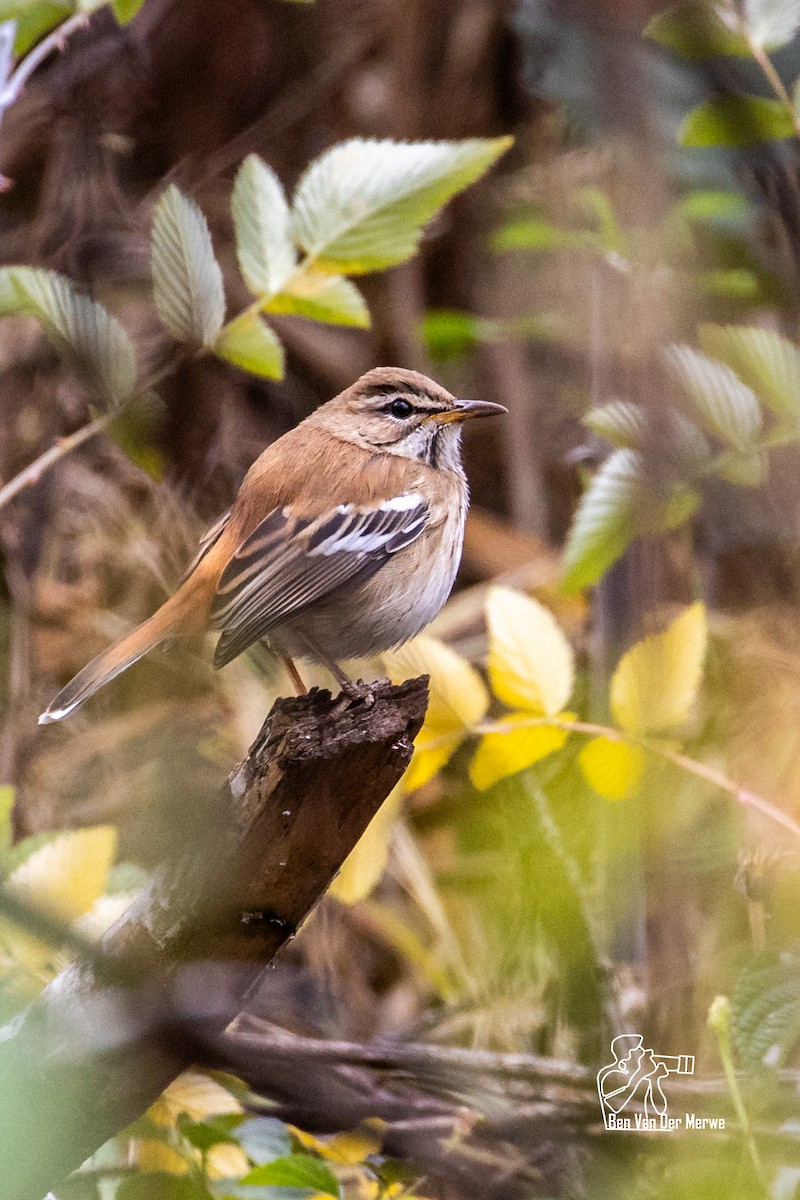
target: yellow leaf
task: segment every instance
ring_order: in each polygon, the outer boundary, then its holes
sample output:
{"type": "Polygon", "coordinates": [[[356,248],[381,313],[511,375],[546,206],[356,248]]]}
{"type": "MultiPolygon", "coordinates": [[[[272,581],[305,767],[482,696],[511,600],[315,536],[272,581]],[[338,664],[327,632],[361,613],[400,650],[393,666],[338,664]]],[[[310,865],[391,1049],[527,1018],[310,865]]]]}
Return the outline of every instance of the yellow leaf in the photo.
{"type": "Polygon", "coordinates": [[[6,886],[17,897],[70,922],[87,911],[105,890],[109,870],[115,858],[117,842],[116,830],[110,826],[98,826],[65,833],[38,849],[10,875],[6,886]]]}
{"type": "Polygon", "coordinates": [[[670,731],[683,724],[689,716],[701,679],[707,644],[707,627],[705,607],[701,602],[688,608],[661,633],[647,637],[636,643],[620,660],[611,682],[610,705],[615,721],[626,730],[637,735],[670,731]]]}
{"type": "Polygon", "coordinates": [[[430,700],[424,724],[416,740],[414,758],[403,781],[406,791],[413,791],[433,777],[445,764],[476,723],[483,717],[488,707],[489,699],[480,675],[468,662],[443,643],[424,634],[402,647],[383,656],[386,673],[396,682],[423,674],[430,675],[430,700]]]}
{"type": "Polygon", "coordinates": [[[184,1113],[195,1122],[209,1117],[229,1113],[240,1113],[244,1111],[241,1105],[230,1092],[204,1073],[199,1071],[186,1071],[170,1084],[148,1111],[147,1115],[156,1124],[163,1127],[175,1126],[179,1116],[184,1113]]]}
{"type": "Polygon", "coordinates": [[[491,588],[487,600],[487,619],[489,638],[488,670],[491,686],[498,698],[511,707],[525,709],[537,715],[553,716],[560,712],[571,696],[575,672],[574,655],[569,642],[550,611],[537,601],[511,589],[497,586],[491,588]]]}
{"type": "MultiPolygon", "coordinates": [[[[469,767],[469,776],[474,786],[484,791],[500,780],[523,771],[562,747],[569,736],[568,731],[555,726],[544,725],[530,726],[531,714],[524,712],[516,712],[505,715],[502,720],[502,725],[523,727],[505,732],[488,733],[484,735],[469,767]]],[[[574,714],[564,713],[559,716],[564,720],[575,720],[574,714]]]]}
{"type": "Polygon", "coordinates": [[[344,904],[354,904],[368,896],[380,880],[386,865],[392,830],[402,807],[403,789],[398,784],[383,803],[354,848],[345,860],[338,875],[331,885],[328,892],[344,904]]]}
{"type": "Polygon", "coordinates": [[[130,1162],[143,1172],[159,1172],[174,1175],[184,1175],[188,1173],[190,1168],[187,1159],[171,1146],[154,1138],[136,1138],[130,1140],[130,1162]]]}
{"type": "Polygon", "coordinates": [[[577,757],[586,780],[595,791],[605,798],[613,801],[627,799],[637,791],[645,766],[645,755],[641,748],[603,737],[597,737],[586,744],[577,757]]]}
{"type": "Polygon", "coordinates": [[[250,1162],[241,1147],[232,1143],[217,1143],[208,1149],[205,1162],[206,1174],[209,1179],[219,1179],[242,1178],[250,1169],[250,1162]]]}
{"type": "Polygon", "coordinates": [[[287,1127],[304,1148],[310,1150],[331,1162],[346,1166],[354,1166],[363,1162],[366,1157],[380,1152],[387,1127],[386,1122],[378,1118],[367,1118],[353,1130],[324,1140],[291,1125],[287,1127]]]}

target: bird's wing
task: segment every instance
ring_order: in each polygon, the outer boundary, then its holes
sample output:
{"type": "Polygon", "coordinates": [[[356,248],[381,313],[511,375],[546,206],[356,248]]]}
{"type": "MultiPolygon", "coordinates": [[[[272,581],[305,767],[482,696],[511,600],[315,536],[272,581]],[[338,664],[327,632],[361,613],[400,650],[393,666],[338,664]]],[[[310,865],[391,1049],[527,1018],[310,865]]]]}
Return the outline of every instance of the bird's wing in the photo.
{"type": "Polygon", "coordinates": [[[411,543],[423,532],[428,516],[428,505],[418,492],[409,492],[369,506],[342,504],[315,517],[292,516],[287,508],[275,508],[241,544],[223,571],[211,609],[211,626],[223,631],[215,653],[215,666],[222,666],[279,625],[292,620],[310,606],[343,585],[361,583],[378,571],[391,556],[411,543]]]}

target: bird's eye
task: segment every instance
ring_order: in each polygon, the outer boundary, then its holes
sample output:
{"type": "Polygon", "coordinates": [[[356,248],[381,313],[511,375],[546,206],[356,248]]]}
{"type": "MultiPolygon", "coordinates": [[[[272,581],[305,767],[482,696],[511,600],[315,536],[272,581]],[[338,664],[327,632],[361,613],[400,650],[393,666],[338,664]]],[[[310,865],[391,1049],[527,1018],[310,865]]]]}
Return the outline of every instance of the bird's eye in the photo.
{"type": "Polygon", "coordinates": [[[400,419],[404,419],[408,417],[413,413],[414,409],[413,405],[407,399],[397,398],[389,405],[388,410],[393,417],[400,419]]]}

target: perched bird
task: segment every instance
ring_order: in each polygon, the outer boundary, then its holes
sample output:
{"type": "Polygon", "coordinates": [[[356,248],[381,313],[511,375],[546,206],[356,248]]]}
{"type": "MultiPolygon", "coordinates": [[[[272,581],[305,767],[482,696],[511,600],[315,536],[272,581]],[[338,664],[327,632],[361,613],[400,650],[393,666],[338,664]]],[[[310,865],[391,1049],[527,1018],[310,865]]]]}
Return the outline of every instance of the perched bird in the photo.
{"type": "Polygon", "coordinates": [[[39,719],[40,724],[58,721],[161,642],[214,629],[221,631],[213,663],[220,668],[260,639],[285,660],[298,691],[306,690],[292,659],[308,657],[326,666],[346,691],[351,684],[337,663],[341,659],[371,655],[398,646],[416,635],[436,616],[451,591],[460,559],[468,500],[468,486],[461,459],[461,425],[466,419],[507,412],[500,404],[458,399],[424,375],[400,368],[376,368],[320,408],[265,450],[247,472],[233,506],[203,535],[197,555],[175,594],[150,618],[93,660],[63,689],[39,719]]]}

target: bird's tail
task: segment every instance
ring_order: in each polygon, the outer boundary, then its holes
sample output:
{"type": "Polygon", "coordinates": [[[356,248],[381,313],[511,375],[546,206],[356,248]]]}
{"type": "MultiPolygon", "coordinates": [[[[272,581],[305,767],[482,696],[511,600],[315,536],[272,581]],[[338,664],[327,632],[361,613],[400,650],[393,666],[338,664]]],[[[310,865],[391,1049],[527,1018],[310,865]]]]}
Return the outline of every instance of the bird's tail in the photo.
{"type": "Polygon", "coordinates": [[[183,623],[181,605],[175,603],[179,593],[159,609],[153,616],[137,627],[128,635],[101,653],[79,672],[58,694],[49,706],[39,717],[39,725],[56,722],[68,716],[97,691],[157,646],[180,631],[183,623]]]}

